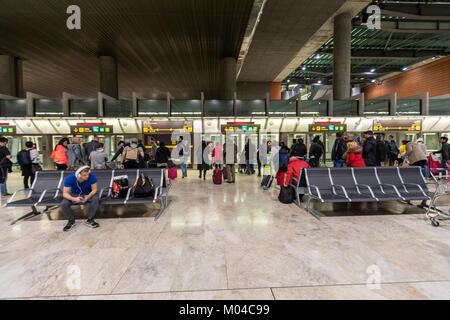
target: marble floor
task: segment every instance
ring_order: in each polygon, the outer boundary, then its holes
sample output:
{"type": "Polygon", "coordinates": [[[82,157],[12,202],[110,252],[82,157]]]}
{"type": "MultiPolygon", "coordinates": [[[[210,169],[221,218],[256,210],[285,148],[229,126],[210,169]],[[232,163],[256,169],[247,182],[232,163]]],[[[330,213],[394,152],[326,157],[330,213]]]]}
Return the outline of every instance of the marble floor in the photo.
{"type": "MultiPolygon", "coordinates": [[[[196,172],[190,172],[188,179],[176,179],[170,192],[170,204],[157,223],[151,218],[157,213],[157,206],[103,207],[96,218],[102,227],[92,230],[83,225],[84,211],[77,211],[77,227],[66,234],[62,231],[65,221],[57,209],[9,227],[9,222],[27,212],[26,208],[0,208],[0,299],[270,299],[450,299],[450,221],[443,221],[440,228],[433,227],[424,219],[423,210],[397,203],[363,206],[356,204],[350,206],[316,206],[316,210],[325,212],[320,221],[295,205],[283,205],[277,200],[278,190],[263,191],[256,176],[237,175],[237,184],[212,185],[211,177],[205,181],[199,179],[196,172]],[[344,215],[335,215],[345,211],[344,215]]],[[[10,176],[8,187],[10,192],[20,187],[20,176],[15,173],[10,176]]]]}

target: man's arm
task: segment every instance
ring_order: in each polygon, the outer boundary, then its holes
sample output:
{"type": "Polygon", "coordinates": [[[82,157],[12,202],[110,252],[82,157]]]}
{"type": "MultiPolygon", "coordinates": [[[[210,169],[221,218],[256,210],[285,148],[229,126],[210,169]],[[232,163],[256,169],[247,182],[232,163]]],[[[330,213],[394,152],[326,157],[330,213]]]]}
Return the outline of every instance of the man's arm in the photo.
{"type": "Polygon", "coordinates": [[[70,193],[70,187],[64,187],[63,190],[63,197],[68,200],[75,202],[77,202],[77,203],[82,201],[82,198],[80,197],[73,197],[70,193]]]}
{"type": "Polygon", "coordinates": [[[120,155],[123,153],[123,149],[125,148],[121,147],[115,154],[111,160],[112,162],[116,160],[119,156],[120,155]]]}
{"type": "Polygon", "coordinates": [[[99,184],[95,183],[91,185],[91,193],[85,197],[84,198],[82,202],[86,202],[96,194],[98,189],[98,185],[99,184]]]}

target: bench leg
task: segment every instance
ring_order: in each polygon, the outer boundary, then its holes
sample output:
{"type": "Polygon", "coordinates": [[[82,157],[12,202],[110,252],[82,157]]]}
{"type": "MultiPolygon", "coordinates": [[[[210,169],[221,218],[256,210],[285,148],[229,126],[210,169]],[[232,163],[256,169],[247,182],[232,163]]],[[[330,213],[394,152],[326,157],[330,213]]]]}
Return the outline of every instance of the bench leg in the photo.
{"type": "Polygon", "coordinates": [[[154,221],[157,221],[163,212],[166,207],[165,203],[162,197],[160,197],[160,205],[161,203],[160,210],[159,209],[158,213],[155,218],[154,221]]]}
{"type": "Polygon", "coordinates": [[[303,208],[303,206],[302,206],[298,192],[296,192],[296,200],[294,200],[294,202],[299,208],[303,208]]]}
{"type": "Polygon", "coordinates": [[[37,210],[35,206],[32,206],[32,211],[17,219],[13,221],[9,224],[11,226],[22,220],[29,218],[27,217],[36,216],[41,213],[38,211],[37,210]]]}
{"type": "Polygon", "coordinates": [[[306,211],[313,215],[316,219],[321,220],[320,217],[316,211],[311,208],[311,202],[312,198],[310,197],[308,197],[308,200],[306,206],[306,211]]]}

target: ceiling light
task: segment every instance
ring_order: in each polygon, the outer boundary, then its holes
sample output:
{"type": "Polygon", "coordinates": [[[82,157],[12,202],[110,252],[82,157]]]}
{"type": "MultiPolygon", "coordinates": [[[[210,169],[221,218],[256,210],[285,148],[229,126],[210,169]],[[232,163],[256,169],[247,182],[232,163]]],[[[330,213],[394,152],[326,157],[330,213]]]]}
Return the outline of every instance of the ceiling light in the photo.
{"type": "Polygon", "coordinates": [[[323,82],[320,80],[316,83],[321,84],[323,82]]]}
{"type": "Polygon", "coordinates": [[[373,83],[376,83],[376,80],[374,79],[370,81],[373,83]]]}
{"type": "Polygon", "coordinates": [[[433,61],[434,60],[438,58],[435,56],[432,57],[433,61]]]}
{"type": "Polygon", "coordinates": [[[290,83],[290,80],[288,78],[287,83],[290,83]]]}
{"type": "Polygon", "coordinates": [[[315,59],[320,59],[321,57],[320,53],[319,55],[318,53],[315,57],[315,59]]]}
{"type": "Polygon", "coordinates": [[[403,67],[402,70],[404,71],[408,70],[408,67],[403,67]]]}
{"type": "Polygon", "coordinates": [[[373,73],[377,70],[374,68],[369,71],[372,73],[373,73]]]}
{"type": "Polygon", "coordinates": [[[305,71],[306,69],[305,65],[304,67],[303,65],[302,70],[305,71]]]}

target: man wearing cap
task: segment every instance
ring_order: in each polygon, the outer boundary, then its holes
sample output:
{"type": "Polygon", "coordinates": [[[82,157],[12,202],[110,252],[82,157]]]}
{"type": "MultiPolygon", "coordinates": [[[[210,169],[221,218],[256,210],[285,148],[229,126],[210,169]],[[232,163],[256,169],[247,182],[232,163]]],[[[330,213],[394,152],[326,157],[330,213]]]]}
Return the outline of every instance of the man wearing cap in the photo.
{"type": "Polygon", "coordinates": [[[138,138],[134,138],[130,140],[130,145],[125,147],[124,148],[122,155],[122,159],[123,163],[121,167],[123,170],[123,168],[130,169],[135,169],[139,168],[140,156],[142,160],[143,158],[144,160],[144,151],[142,147],[138,146],[138,138]]]}
{"type": "Polygon", "coordinates": [[[94,228],[100,227],[99,225],[94,219],[96,213],[99,205],[99,198],[97,192],[97,178],[94,174],[90,172],[90,168],[87,166],[82,166],[75,173],[68,176],[64,181],[63,196],[63,200],[60,206],[68,221],[67,225],[64,227],[63,231],[69,231],[75,224],[75,220],[71,206],[74,205],[84,205],[89,202],[89,210],[88,219],[85,224],[89,227],[94,228]]]}

